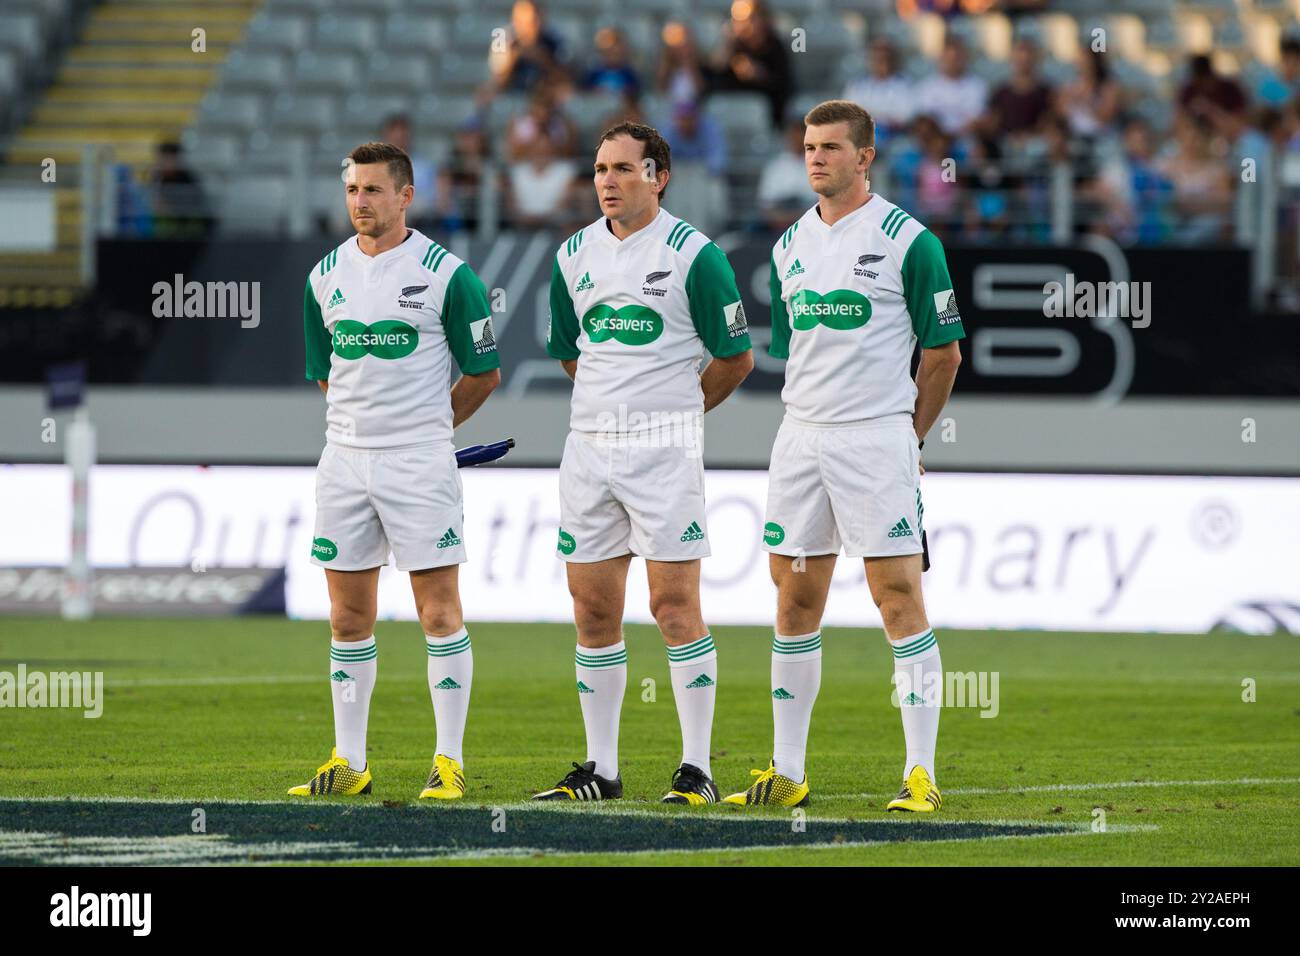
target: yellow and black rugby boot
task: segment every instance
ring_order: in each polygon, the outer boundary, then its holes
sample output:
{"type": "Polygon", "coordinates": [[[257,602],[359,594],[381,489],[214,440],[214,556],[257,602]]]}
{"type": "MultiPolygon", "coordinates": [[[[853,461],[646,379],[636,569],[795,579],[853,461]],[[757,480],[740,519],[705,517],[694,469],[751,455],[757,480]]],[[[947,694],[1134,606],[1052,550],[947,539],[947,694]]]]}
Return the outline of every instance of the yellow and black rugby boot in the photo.
{"type": "Polygon", "coordinates": [[[810,800],[810,791],[806,773],[803,782],[797,783],[791,779],[776,772],[773,764],[766,771],[752,770],[750,774],[757,778],[747,790],[729,795],[723,799],[723,803],[746,805],[767,805],[791,807],[805,806],[810,800]]]}
{"type": "Polygon", "coordinates": [[[941,807],[942,799],[939,791],[924,768],[918,764],[912,768],[896,797],[888,803],[886,809],[890,811],[933,812],[941,807]]]}
{"type": "Polygon", "coordinates": [[[719,801],[720,795],[715,783],[701,769],[689,764],[683,764],[674,772],[669,792],[663,797],[661,802],[673,804],[683,804],[695,806],[715,803],[719,801]]]}
{"type": "Polygon", "coordinates": [[[359,772],[351,768],[347,759],[339,756],[333,748],[330,760],[319,768],[313,778],[307,783],[290,788],[287,794],[297,796],[358,795],[372,793],[372,777],[368,767],[359,772]]]}
{"type": "Polygon", "coordinates": [[[593,801],[622,798],[623,794],[623,787],[620,776],[610,779],[598,776],[594,771],[596,761],[588,761],[581,764],[573,762],[574,769],[562,780],[553,787],[533,795],[532,800],[550,800],[593,801]]]}
{"type": "Polygon", "coordinates": [[[419,795],[419,799],[455,800],[464,797],[466,787],[464,774],[460,762],[441,754],[436,754],[432,769],[425,787],[419,795]]]}

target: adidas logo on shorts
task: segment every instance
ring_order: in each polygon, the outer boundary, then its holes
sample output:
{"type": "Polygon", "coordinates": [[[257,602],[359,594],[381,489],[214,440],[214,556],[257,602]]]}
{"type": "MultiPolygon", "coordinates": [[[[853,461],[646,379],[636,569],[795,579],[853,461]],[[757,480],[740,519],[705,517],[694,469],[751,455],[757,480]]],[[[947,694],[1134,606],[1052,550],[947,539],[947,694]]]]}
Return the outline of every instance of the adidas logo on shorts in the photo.
{"type": "Polygon", "coordinates": [[[462,543],[460,538],[454,532],[450,527],[449,527],[437,544],[437,548],[441,549],[460,545],[462,543]]]}
{"type": "Polygon", "coordinates": [[[700,540],[704,539],[704,533],[696,521],[692,521],[680,537],[680,541],[685,542],[700,540]]]}
{"type": "Polygon", "coordinates": [[[888,534],[888,538],[898,538],[906,536],[913,536],[913,532],[905,517],[900,519],[888,534]]]}

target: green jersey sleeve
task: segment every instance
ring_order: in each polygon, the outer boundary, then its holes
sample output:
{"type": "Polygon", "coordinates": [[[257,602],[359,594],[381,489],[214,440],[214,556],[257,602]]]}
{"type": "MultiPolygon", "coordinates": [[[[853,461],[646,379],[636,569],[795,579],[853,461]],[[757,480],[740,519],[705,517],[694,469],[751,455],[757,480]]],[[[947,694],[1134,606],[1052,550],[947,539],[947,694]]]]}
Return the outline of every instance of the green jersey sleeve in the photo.
{"type": "Polygon", "coordinates": [[[491,321],[491,311],[484,285],[466,262],[456,268],[447,286],[441,317],[449,348],[463,374],[479,374],[501,367],[491,321]]]}
{"type": "Polygon", "coordinates": [[[923,349],[937,347],[965,337],[942,245],[938,238],[928,230],[923,230],[914,239],[904,256],[901,270],[904,296],[915,334],[923,349]]]}
{"type": "Polygon", "coordinates": [[[564,360],[573,360],[579,358],[580,352],[578,347],[579,327],[571,295],[557,258],[553,263],[549,296],[550,316],[549,320],[546,346],[548,355],[554,358],[564,360]]]}
{"type": "Polygon", "coordinates": [[[768,351],[771,356],[782,359],[789,359],[790,324],[786,305],[782,297],[782,282],[774,258],[771,262],[769,285],[771,304],[771,340],[768,351]]]}
{"type": "Polygon", "coordinates": [[[309,278],[305,285],[304,302],[305,366],[305,379],[316,381],[328,380],[331,367],[332,338],[323,321],[322,313],[309,278]]]}
{"type": "Polygon", "coordinates": [[[685,286],[693,323],[697,333],[711,355],[718,357],[728,357],[749,350],[751,346],[745,315],[734,273],[724,253],[715,243],[710,242],[700,249],[689,269],[685,286]]]}

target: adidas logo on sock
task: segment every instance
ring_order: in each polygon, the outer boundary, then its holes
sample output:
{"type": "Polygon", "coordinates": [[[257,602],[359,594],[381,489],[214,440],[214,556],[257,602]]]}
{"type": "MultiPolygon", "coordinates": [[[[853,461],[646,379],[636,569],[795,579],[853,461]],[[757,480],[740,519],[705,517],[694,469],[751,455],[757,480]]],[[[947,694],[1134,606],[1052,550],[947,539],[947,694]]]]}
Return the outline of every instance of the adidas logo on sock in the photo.
{"type": "Polygon", "coordinates": [[[907,536],[913,536],[913,532],[906,518],[902,517],[888,534],[889,538],[897,538],[907,536]]]}
{"type": "Polygon", "coordinates": [[[437,544],[437,548],[440,549],[459,545],[462,543],[451,528],[449,527],[437,544]]]}
{"type": "Polygon", "coordinates": [[[680,541],[686,542],[704,539],[704,533],[696,521],[692,521],[680,537],[680,541]]]}
{"type": "Polygon", "coordinates": [[[782,687],[778,687],[777,689],[773,690],[771,694],[772,698],[779,700],[789,700],[794,699],[795,696],[782,687]]]}
{"type": "Polygon", "coordinates": [[[461,685],[460,685],[450,677],[447,677],[434,686],[434,690],[452,690],[461,689],[461,685]]]}
{"type": "Polygon", "coordinates": [[[695,679],[686,685],[686,689],[693,689],[714,686],[715,682],[709,678],[707,674],[702,673],[695,679]]]}
{"type": "Polygon", "coordinates": [[[577,689],[580,694],[588,694],[595,693],[594,689],[590,687],[580,680],[576,684],[577,689]]]}
{"type": "Polygon", "coordinates": [[[902,702],[904,705],[920,705],[924,704],[923,698],[914,692],[911,692],[902,702]]]}
{"type": "Polygon", "coordinates": [[[337,682],[351,681],[355,679],[344,671],[340,669],[334,672],[330,676],[330,680],[337,682]]]}

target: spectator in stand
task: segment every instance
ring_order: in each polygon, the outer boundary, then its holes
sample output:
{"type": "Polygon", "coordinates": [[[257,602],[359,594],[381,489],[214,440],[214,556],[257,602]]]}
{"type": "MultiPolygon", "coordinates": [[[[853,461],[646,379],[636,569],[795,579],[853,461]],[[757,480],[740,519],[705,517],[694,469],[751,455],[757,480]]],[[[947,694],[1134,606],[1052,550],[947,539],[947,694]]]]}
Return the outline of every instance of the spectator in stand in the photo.
{"type": "Polygon", "coordinates": [[[197,176],[188,168],[183,159],[181,146],[175,142],[163,142],[158,146],[154,165],[149,174],[149,183],[152,188],[153,236],[159,238],[203,238],[211,232],[213,223],[205,193],[197,176]]]}
{"type": "Polygon", "coordinates": [[[489,55],[489,67],[492,75],[491,92],[512,91],[527,91],[544,82],[555,84],[567,81],[567,72],[562,63],[563,49],[559,36],[545,26],[543,12],[536,0],[516,0],[511,11],[511,25],[509,38],[504,50],[498,51],[494,48],[489,55]]]}
{"type": "Polygon", "coordinates": [[[509,167],[508,205],[511,223],[520,228],[554,228],[560,219],[567,221],[569,208],[573,201],[577,172],[576,164],[560,154],[557,146],[548,135],[542,134],[534,139],[523,157],[512,162],[509,167]]]}
{"type": "Polygon", "coordinates": [[[921,155],[921,161],[917,167],[915,201],[918,212],[930,228],[942,238],[952,238],[962,226],[960,213],[961,193],[955,177],[956,163],[954,140],[932,118],[923,116],[914,125],[913,135],[921,155]]]}
{"type": "Polygon", "coordinates": [[[1098,224],[1102,231],[1125,243],[1151,244],[1163,241],[1168,234],[1173,185],[1161,170],[1156,158],[1154,135],[1149,123],[1135,116],[1124,125],[1122,136],[1122,150],[1105,163],[1093,187],[1093,197],[1102,208],[1098,224]]]}
{"type": "Polygon", "coordinates": [[[1026,37],[1022,37],[1013,44],[1010,57],[1011,74],[1009,79],[993,91],[984,120],[986,133],[1006,135],[1013,146],[1039,133],[1045,119],[1053,108],[1053,91],[1042,79],[1039,73],[1039,49],[1034,41],[1026,37]]]}
{"type": "Polygon", "coordinates": [[[1183,112],[1195,119],[1210,124],[1212,129],[1219,129],[1225,114],[1242,113],[1246,110],[1246,98],[1240,86],[1235,80],[1217,74],[1208,55],[1201,54],[1191,57],[1189,63],[1189,75],[1178,95],[1178,102],[1183,112]]]}
{"type": "Polygon", "coordinates": [[[1104,54],[1082,46],[1076,61],[1076,77],[1059,90],[1056,99],[1057,112],[1068,120],[1073,135],[1094,141],[1109,137],[1116,132],[1122,100],[1120,85],[1111,77],[1104,54]]]}
{"type": "Polygon", "coordinates": [[[675,104],[683,102],[698,102],[706,94],[709,83],[706,67],[702,64],[691,30],[684,23],[670,20],[663,28],[661,33],[662,45],[656,70],[655,89],[675,104]]]}
{"type": "Polygon", "coordinates": [[[1257,101],[1278,108],[1284,108],[1288,102],[1300,99],[1300,36],[1291,35],[1283,38],[1280,42],[1280,65],[1277,71],[1270,70],[1265,73],[1253,92],[1257,101]]]}
{"type": "Polygon", "coordinates": [[[916,114],[917,104],[914,83],[902,75],[899,69],[897,49],[885,38],[877,38],[867,44],[868,71],[848,82],[842,97],[856,103],[868,111],[875,122],[876,142],[879,150],[897,134],[904,131],[916,114]]]}
{"type": "Polygon", "coordinates": [[[582,78],[581,87],[587,91],[596,90],[605,91],[622,97],[635,99],[640,94],[641,80],[633,66],[626,39],[621,31],[614,27],[605,27],[597,31],[594,40],[600,61],[587,71],[582,78]]]}
{"type": "Polygon", "coordinates": [[[453,232],[459,229],[476,230],[479,222],[479,197],[486,176],[494,175],[488,143],[480,116],[473,116],[460,125],[455,132],[451,154],[440,171],[438,212],[443,222],[443,228],[453,232]]]}
{"type": "Polygon", "coordinates": [[[804,123],[800,117],[787,123],[781,152],[765,165],[758,184],[757,199],[761,220],[767,231],[778,234],[799,218],[815,200],[808,183],[808,174],[804,159],[804,123]]]}
{"type": "Polygon", "coordinates": [[[1008,195],[1014,184],[1003,167],[1001,142],[994,136],[981,136],[973,139],[966,165],[974,172],[969,181],[972,188],[966,189],[966,239],[974,241],[988,241],[1006,235],[1009,229],[1009,207],[1008,195]]]}
{"type": "Polygon", "coordinates": [[[723,27],[722,41],[715,55],[716,88],[720,90],[737,90],[759,92],[768,98],[772,127],[779,127],[784,119],[786,102],[793,91],[793,78],[786,45],[776,32],[763,0],[732,0],[730,22],[723,27]]]}
{"type": "Polygon", "coordinates": [[[574,123],[559,107],[554,89],[548,83],[536,87],[525,111],[513,117],[508,123],[506,138],[506,159],[512,163],[527,159],[536,145],[541,144],[549,156],[573,156],[576,150],[577,132],[574,123]]]}
{"type": "Polygon", "coordinates": [[[917,112],[932,116],[942,132],[950,136],[958,136],[970,133],[986,110],[988,96],[987,83],[980,77],[968,71],[968,59],[965,45],[957,36],[950,34],[945,40],[939,63],[939,71],[930,75],[920,83],[917,92],[917,112]]]}
{"type": "Polygon", "coordinates": [[[380,131],[379,139],[397,146],[408,154],[411,160],[413,175],[414,196],[407,210],[407,220],[412,227],[426,232],[434,228],[438,207],[443,198],[439,194],[438,174],[435,164],[413,150],[410,119],[404,114],[394,114],[385,120],[380,131]]]}
{"type": "Polygon", "coordinates": [[[1232,195],[1231,180],[1225,162],[1212,151],[1213,123],[1203,114],[1188,112],[1177,116],[1174,123],[1174,147],[1161,164],[1161,170],[1173,185],[1174,210],[1177,217],[1175,238],[1179,241],[1193,243],[1212,242],[1224,239],[1232,195]]]}
{"type": "Polygon", "coordinates": [[[727,142],[721,126],[697,104],[682,102],[674,107],[672,122],[663,132],[675,166],[695,162],[703,164],[711,176],[723,178],[727,170],[727,142]]]}

